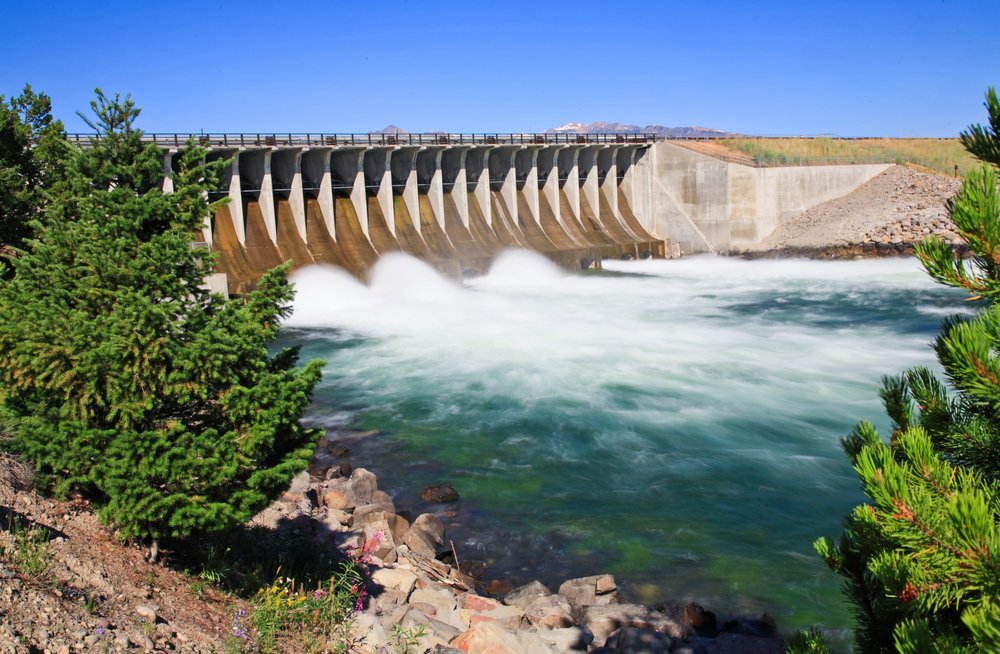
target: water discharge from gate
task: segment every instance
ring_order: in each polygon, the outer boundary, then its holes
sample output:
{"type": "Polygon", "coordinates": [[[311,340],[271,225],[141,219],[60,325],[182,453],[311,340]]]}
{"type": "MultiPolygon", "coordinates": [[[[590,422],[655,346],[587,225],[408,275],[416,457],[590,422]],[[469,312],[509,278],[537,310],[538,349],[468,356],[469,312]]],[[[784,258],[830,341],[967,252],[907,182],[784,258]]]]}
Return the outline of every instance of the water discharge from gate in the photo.
{"type": "Polygon", "coordinates": [[[876,395],[879,376],[934,361],[929,346],[943,315],[963,311],[963,296],[933,285],[911,259],[838,262],[748,261],[709,257],[667,261],[606,262],[602,274],[566,274],[538,255],[515,251],[501,254],[488,275],[461,284],[444,279],[428,265],[400,253],[383,256],[372,270],[367,285],[333,268],[304,268],[296,273],[296,306],[283,331],[283,341],[303,345],[303,358],[320,357],[329,361],[310,414],[311,423],[333,430],[378,431],[380,435],[351,443],[354,464],[373,469],[403,508],[430,509],[413,502],[423,485],[450,481],[463,497],[453,516],[442,512],[461,557],[492,560],[492,575],[520,582],[538,578],[550,584],[572,576],[612,571],[639,602],[690,597],[721,613],[772,611],[786,630],[815,623],[844,628],[850,623],[837,580],[810,550],[816,536],[838,534],[842,518],[862,497],[838,441],[861,418],[888,427],[876,395]]]}

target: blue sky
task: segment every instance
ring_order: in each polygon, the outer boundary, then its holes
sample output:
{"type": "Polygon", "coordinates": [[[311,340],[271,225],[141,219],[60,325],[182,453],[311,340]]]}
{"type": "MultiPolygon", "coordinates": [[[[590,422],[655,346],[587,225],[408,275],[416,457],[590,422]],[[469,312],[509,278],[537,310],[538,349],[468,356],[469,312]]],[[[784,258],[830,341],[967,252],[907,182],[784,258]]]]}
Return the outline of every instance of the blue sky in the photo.
{"type": "Polygon", "coordinates": [[[954,136],[971,122],[984,122],[983,94],[988,85],[1000,85],[1000,13],[996,0],[823,1],[664,2],[523,2],[519,1],[411,2],[375,1],[243,2],[85,2],[4,0],[0,61],[0,95],[17,94],[26,82],[53,97],[54,112],[71,132],[86,129],[74,112],[87,109],[94,87],[131,94],[143,109],[140,126],[151,132],[366,131],[394,124],[409,131],[539,131],[571,121],[607,121],[674,126],[697,125],[754,134],[832,134],[846,136],[954,136]]]}

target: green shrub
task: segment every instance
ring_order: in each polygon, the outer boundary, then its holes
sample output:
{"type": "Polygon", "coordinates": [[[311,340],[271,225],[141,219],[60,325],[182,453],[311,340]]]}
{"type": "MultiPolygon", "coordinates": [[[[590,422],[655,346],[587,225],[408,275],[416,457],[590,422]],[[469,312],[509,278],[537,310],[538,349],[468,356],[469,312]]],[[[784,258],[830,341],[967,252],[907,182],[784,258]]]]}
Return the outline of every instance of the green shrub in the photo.
{"type": "Polygon", "coordinates": [[[278,496],[310,459],[318,432],[303,428],[298,421],[321,374],[319,361],[296,371],[296,351],[267,351],[293,296],[283,266],[268,273],[247,297],[227,300],[204,289],[203,280],[212,271],[213,255],[191,243],[216,206],[207,200],[225,162],[205,164],[205,151],[191,140],[179,157],[173,193],[161,193],[162,155],[156,146],[143,143],[134,122],[139,112],[130,99],[98,93],[91,124],[98,137],[90,149],[69,151],[65,175],[46,192],[52,198],[22,256],[11,260],[15,275],[0,286],[0,420],[13,427],[12,447],[31,461],[57,495],[78,491],[93,501],[100,516],[126,536],[150,539],[154,546],[161,537],[218,531],[244,522],[278,496]]]}
{"type": "Polygon", "coordinates": [[[855,641],[861,653],[995,652],[1000,650],[1000,483],[1000,303],[1000,214],[995,166],[1000,166],[1000,108],[993,88],[986,94],[991,128],[973,127],[961,137],[969,151],[989,164],[969,173],[958,195],[948,203],[950,215],[974,256],[968,262],[938,238],[917,245],[917,257],[937,282],[965,289],[986,305],[974,319],[948,318],[934,346],[948,383],[940,381],[927,369],[919,368],[883,380],[881,397],[894,426],[889,442],[883,441],[871,424],[861,423],[843,443],[871,503],[854,508],[838,543],[820,538],[815,548],[831,567],[842,576],[857,619],[855,641]]]}

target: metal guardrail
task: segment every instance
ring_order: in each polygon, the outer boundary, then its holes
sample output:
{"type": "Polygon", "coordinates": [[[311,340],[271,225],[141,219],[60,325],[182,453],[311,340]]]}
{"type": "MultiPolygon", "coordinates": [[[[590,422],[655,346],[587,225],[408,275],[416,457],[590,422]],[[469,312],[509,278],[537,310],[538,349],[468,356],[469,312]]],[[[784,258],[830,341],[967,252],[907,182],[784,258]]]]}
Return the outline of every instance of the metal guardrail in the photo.
{"type": "MultiPolygon", "coordinates": [[[[413,134],[407,133],[390,134],[368,133],[230,133],[215,134],[143,133],[142,141],[166,147],[183,147],[190,138],[207,147],[239,148],[254,147],[302,146],[306,147],[440,145],[517,145],[546,144],[644,144],[664,139],[652,134],[618,133],[587,134],[565,133],[426,133],[413,134]]],[[[94,134],[67,134],[68,140],[82,146],[86,146],[100,138],[94,134]]]]}

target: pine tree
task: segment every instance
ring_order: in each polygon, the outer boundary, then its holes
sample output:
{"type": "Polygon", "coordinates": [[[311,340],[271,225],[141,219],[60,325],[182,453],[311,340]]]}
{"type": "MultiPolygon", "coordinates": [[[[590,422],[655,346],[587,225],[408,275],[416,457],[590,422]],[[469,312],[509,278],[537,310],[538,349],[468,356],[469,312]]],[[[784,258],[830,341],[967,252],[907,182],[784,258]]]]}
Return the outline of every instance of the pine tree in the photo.
{"type": "Polygon", "coordinates": [[[214,260],[208,249],[192,247],[193,238],[215,207],[206,199],[224,164],[205,164],[205,151],[190,141],[180,156],[172,194],[161,193],[162,157],[155,145],[144,144],[134,124],[139,112],[130,98],[106,97],[98,90],[91,123],[98,137],[92,148],[72,151],[63,178],[51,188],[52,200],[22,256],[14,260],[15,275],[0,287],[0,411],[15,431],[11,447],[30,460],[58,494],[77,492],[92,500],[101,517],[126,536],[150,539],[215,531],[242,523],[273,500],[308,463],[318,434],[298,422],[320,373],[320,361],[296,370],[296,351],[267,352],[293,297],[283,267],[270,271],[245,298],[227,300],[202,288],[214,260]]]}
{"type": "Polygon", "coordinates": [[[31,234],[31,222],[39,218],[46,201],[44,191],[61,173],[61,165],[66,149],[61,122],[53,120],[51,113],[51,101],[47,95],[35,93],[28,84],[20,96],[6,100],[0,95],[0,250],[9,256],[13,256],[31,234]]]}
{"type": "Polygon", "coordinates": [[[837,545],[826,539],[816,541],[817,552],[842,576],[857,619],[855,641],[862,653],[1000,652],[1000,402],[1000,236],[1000,216],[996,168],[1000,166],[1000,108],[994,88],[986,96],[990,127],[973,126],[961,135],[965,147],[986,164],[968,175],[959,193],[947,206],[958,231],[969,245],[973,257],[966,261],[941,240],[931,239],[916,246],[917,256],[928,273],[939,283],[964,289],[985,305],[974,319],[947,319],[933,347],[947,379],[947,385],[924,367],[883,379],[881,397],[894,427],[887,444],[869,423],[862,423],[842,442],[871,503],[854,508],[837,545]]]}

